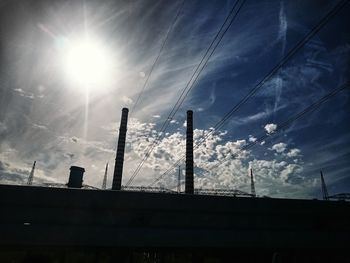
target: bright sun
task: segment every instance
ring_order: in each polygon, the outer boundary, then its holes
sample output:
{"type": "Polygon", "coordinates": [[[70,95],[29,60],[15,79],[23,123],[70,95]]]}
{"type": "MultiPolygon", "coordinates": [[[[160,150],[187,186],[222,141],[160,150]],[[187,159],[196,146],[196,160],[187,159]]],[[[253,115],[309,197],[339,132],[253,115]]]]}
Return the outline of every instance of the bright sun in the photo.
{"type": "Polygon", "coordinates": [[[70,79],[77,83],[86,85],[90,87],[93,86],[98,86],[107,84],[111,79],[112,71],[111,73],[112,67],[111,57],[108,53],[106,48],[101,44],[97,42],[92,40],[84,39],[85,40],[71,42],[69,43],[67,51],[65,60],[67,73],[69,75],[70,79]]]}

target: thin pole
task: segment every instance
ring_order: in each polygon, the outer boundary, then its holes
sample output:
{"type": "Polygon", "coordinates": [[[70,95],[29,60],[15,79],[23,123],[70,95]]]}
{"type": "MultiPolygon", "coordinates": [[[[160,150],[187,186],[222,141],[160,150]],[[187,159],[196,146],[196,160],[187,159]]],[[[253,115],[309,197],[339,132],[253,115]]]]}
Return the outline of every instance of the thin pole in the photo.
{"type": "Polygon", "coordinates": [[[32,185],[33,180],[34,176],[36,161],[34,161],[31,172],[30,173],[27,183],[27,185],[32,185]]]}
{"type": "Polygon", "coordinates": [[[178,169],[178,181],[177,192],[180,193],[181,191],[181,166],[179,166],[178,169]]]}
{"type": "Polygon", "coordinates": [[[108,161],[105,168],[105,172],[102,185],[102,189],[105,190],[106,188],[107,179],[108,167],[108,161]]]}

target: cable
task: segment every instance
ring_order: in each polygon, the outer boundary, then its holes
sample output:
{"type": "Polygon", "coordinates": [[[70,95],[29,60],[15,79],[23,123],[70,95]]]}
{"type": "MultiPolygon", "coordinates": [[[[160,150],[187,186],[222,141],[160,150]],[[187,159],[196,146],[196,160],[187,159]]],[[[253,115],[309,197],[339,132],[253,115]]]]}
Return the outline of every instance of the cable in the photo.
{"type": "MultiPolygon", "coordinates": [[[[164,40],[159,51],[155,60],[152,65],[151,69],[146,79],[138,96],[134,104],[131,109],[129,114],[129,118],[131,118],[131,116],[135,109],[139,101],[142,96],[145,89],[152,74],[164,48],[168,40],[170,33],[175,25],[183,7],[185,3],[185,0],[183,0],[178,9],[176,16],[175,16],[173,21],[169,27],[164,39],[164,40]]],[[[112,157],[114,153],[111,153],[111,154],[108,159],[108,163],[109,162],[112,157]]],[[[117,142],[114,144],[117,145],[117,142]]]]}
{"type": "MultiPolygon", "coordinates": [[[[315,111],[322,106],[322,104],[326,102],[340,92],[348,88],[350,88],[349,82],[346,82],[346,83],[335,89],[323,97],[295,115],[291,117],[285,121],[279,124],[277,124],[277,129],[274,133],[265,134],[261,136],[255,141],[250,143],[245,146],[242,147],[239,151],[243,151],[251,148],[256,145],[256,144],[261,142],[284,130],[294,122],[302,117],[307,114],[315,111]]],[[[210,169],[215,169],[226,161],[228,161],[225,156],[225,159],[221,161],[217,164],[210,169]]],[[[233,157],[237,156],[237,153],[233,154],[228,157],[233,157]]]]}
{"type": "MultiPolygon", "coordinates": [[[[270,78],[279,71],[279,69],[287,63],[307,42],[318,32],[322,29],[324,25],[328,23],[330,19],[334,17],[350,0],[344,0],[346,1],[341,1],[320,20],[304,37],[304,38],[297,43],[270,71],[259,83],[255,85],[253,89],[248,92],[230,111],[226,113],[220,121],[214,125],[213,129],[195,145],[195,149],[199,147],[207,138],[223,126],[227,120],[231,118],[233,114],[239,110],[241,106],[245,104],[270,78]]],[[[172,170],[174,166],[178,165],[186,157],[182,157],[171,167],[164,173],[156,179],[157,180],[150,185],[152,185],[157,181],[159,181],[163,176],[167,174],[172,170]]]]}
{"type": "Polygon", "coordinates": [[[143,165],[145,161],[146,161],[156,145],[162,137],[164,132],[179,109],[189,92],[193,87],[204,68],[207,64],[210,58],[214,52],[236,17],[243,6],[246,0],[243,1],[235,13],[234,12],[239,1],[237,0],[230,11],[224,22],[221,26],[218,32],[209,46],[206,51],[200,62],[197,66],[196,69],[185,87],[182,91],[179,98],[173,107],[165,121],[162,126],[156,138],[149,148],[146,154],[126,184],[126,186],[130,185],[139,172],[143,165]],[[231,20],[225,29],[225,26],[232,15],[231,20]],[[214,47],[211,51],[211,49],[214,45],[214,47]],[[220,37],[220,32],[222,34],[220,37]],[[215,44],[216,40],[218,42],[215,44]]]}
{"type": "Polygon", "coordinates": [[[139,101],[142,96],[150,78],[157,63],[166,44],[169,37],[170,33],[172,30],[177,21],[185,2],[185,0],[183,0],[179,7],[176,15],[167,32],[163,42],[155,60],[147,77],[137,98],[130,112],[130,118],[131,116],[131,115],[135,109],[139,101]]]}
{"type": "MultiPolygon", "coordinates": [[[[221,165],[225,162],[230,160],[228,158],[236,157],[239,153],[249,149],[261,142],[272,137],[273,136],[286,129],[290,125],[297,120],[301,118],[305,115],[309,113],[313,112],[322,106],[322,104],[326,102],[340,92],[350,87],[349,82],[347,82],[338,88],[333,90],[329,93],[303,110],[297,114],[291,117],[287,120],[277,125],[277,130],[273,133],[266,134],[262,135],[255,141],[248,144],[244,146],[240,149],[234,154],[230,154],[229,156],[224,157],[224,159],[212,167],[211,166],[211,170],[215,169],[221,165]]],[[[172,170],[168,169],[167,171],[160,176],[151,184],[148,186],[152,186],[160,180],[172,170]]],[[[256,137],[258,136],[253,136],[256,137]]]]}

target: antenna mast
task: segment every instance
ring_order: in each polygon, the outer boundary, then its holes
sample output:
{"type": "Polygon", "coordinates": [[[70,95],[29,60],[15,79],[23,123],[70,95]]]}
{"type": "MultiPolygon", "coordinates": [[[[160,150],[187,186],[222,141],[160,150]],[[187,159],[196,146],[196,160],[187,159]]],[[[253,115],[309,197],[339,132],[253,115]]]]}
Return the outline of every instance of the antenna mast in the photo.
{"type": "Polygon", "coordinates": [[[178,169],[178,181],[177,192],[180,193],[181,191],[181,166],[179,166],[178,169]]]}
{"type": "Polygon", "coordinates": [[[108,167],[108,161],[105,168],[105,172],[102,185],[102,189],[105,190],[106,188],[107,179],[108,167]]]}
{"type": "Polygon", "coordinates": [[[324,180],[323,174],[322,171],[320,171],[321,181],[322,192],[323,196],[323,200],[328,200],[329,198],[326,184],[324,180]]]}
{"type": "Polygon", "coordinates": [[[34,176],[34,173],[35,169],[36,161],[34,161],[31,172],[30,173],[27,183],[27,185],[32,185],[33,180],[34,176]]]}

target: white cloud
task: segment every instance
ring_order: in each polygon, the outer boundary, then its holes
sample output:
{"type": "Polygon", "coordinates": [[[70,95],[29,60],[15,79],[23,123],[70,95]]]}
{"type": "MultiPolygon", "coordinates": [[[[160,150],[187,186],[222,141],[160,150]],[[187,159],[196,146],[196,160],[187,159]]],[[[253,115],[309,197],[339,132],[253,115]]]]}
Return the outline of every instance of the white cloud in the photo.
{"type": "Polygon", "coordinates": [[[281,142],[281,143],[276,144],[272,146],[272,150],[274,150],[278,153],[281,153],[285,151],[287,147],[287,144],[281,142]]]}
{"type": "MultiPolygon", "coordinates": [[[[290,179],[300,175],[302,170],[298,164],[289,159],[276,161],[272,160],[266,160],[264,156],[255,156],[253,151],[241,150],[249,142],[256,141],[255,137],[251,136],[246,140],[241,138],[229,141],[225,138],[227,131],[216,132],[212,127],[208,129],[194,129],[194,145],[206,138],[194,152],[195,170],[195,188],[222,188],[237,189],[249,192],[249,181],[248,170],[251,165],[257,177],[256,186],[258,195],[283,196],[284,191],[297,189],[290,179]],[[285,189],[280,193],[275,189],[285,189]]],[[[56,179],[62,181],[67,179],[70,165],[79,165],[87,167],[84,177],[84,182],[89,185],[101,187],[105,163],[109,160],[111,165],[109,171],[108,183],[110,186],[113,169],[113,160],[115,156],[116,137],[119,124],[117,122],[103,126],[102,130],[107,134],[105,140],[87,140],[81,137],[70,135],[60,136],[53,143],[57,148],[54,154],[37,154],[37,160],[46,164],[55,175],[60,174],[56,179]],[[60,160],[59,166],[56,161],[60,160]]],[[[155,179],[169,169],[177,161],[185,156],[185,138],[186,128],[182,127],[174,132],[168,132],[161,138],[144,164],[140,172],[133,182],[133,185],[142,185],[146,186],[153,183],[155,179]]],[[[156,123],[145,123],[131,117],[128,124],[123,181],[123,185],[127,182],[159,134],[156,129],[156,123]]],[[[177,167],[173,167],[169,174],[159,181],[159,185],[169,188],[177,187],[177,167]]],[[[184,159],[180,163],[183,170],[185,164],[184,159]]],[[[48,171],[43,170],[43,176],[48,171]]]]}
{"type": "Polygon", "coordinates": [[[32,123],[33,128],[45,130],[47,130],[47,127],[46,126],[33,123],[33,125],[32,123]]]}
{"type": "Polygon", "coordinates": [[[131,105],[133,102],[134,101],[130,98],[124,95],[124,97],[123,95],[121,99],[122,101],[123,102],[127,105],[131,105]]]}
{"type": "Polygon", "coordinates": [[[20,88],[17,88],[13,90],[16,91],[20,96],[25,97],[30,99],[34,99],[35,97],[33,93],[27,92],[20,88]]]}
{"type": "Polygon", "coordinates": [[[266,124],[264,127],[264,128],[268,134],[274,133],[276,131],[277,127],[277,125],[272,123],[270,124],[266,124]]]}
{"type": "MultiPolygon", "coordinates": [[[[202,138],[207,137],[206,141],[199,145],[198,149],[194,150],[195,172],[195,188],[222,188],[237,189],[249,192],[249,181],[248,170],[251,165],[257,178],[256,183],[257,191],[259,195],[266,195],[282,197],[297,191],[302,192],[303,189],[298,180],[298,184],[294,183],[295,178],[305,180],[301,176],[303,169],[299,164],[284,158],[286,154],[281,155],[279,160],[266,160],[265,157],[255,157],[252,151],[240,150],[247,144],[247,140],[242,139],[231,141],[226,141],[224,137],[226,132],[217,133],[212,128],[206,130],[194,129],[194,144],[201,142],[202,138]]],[[[170,172],[157,184],[171,189],[176,187],[177,183],[177,171],[178,167],[171,167],[175,162],[185,156],[185,128],[180,130],[170,134],[160,140],[145,163],[139,175],[135,178],[134,185],[147,185],[151,183],[160,175],[171,168],[170,172]]],[[[128,180],[138,164],[145,155],[149,146],[153,143],[157,134],[154,124],[146,124],[135,120],[130,124],[128,136],[129,146],[125,166],[125,174],[124,183],[128,180]]],[[[281,143],[276,145],[274,150],[282,152],[286,150],[287,144],[281,143]]],[[[184,170],[185,163],[184,159],[179,163],[184,170]]]]}
{"type": "Polygon", "coordinates": [[[249,135],[249,141],[252,142],[256,142],[257,138],[251,135],[249,135]]]}
{"type": "Polygon", "coordinates": [[[299,149],[295,148],[291,149],[287,154],[287,156],[292,158],[295,157],[300,156],[301,152],[299,149]]]}

